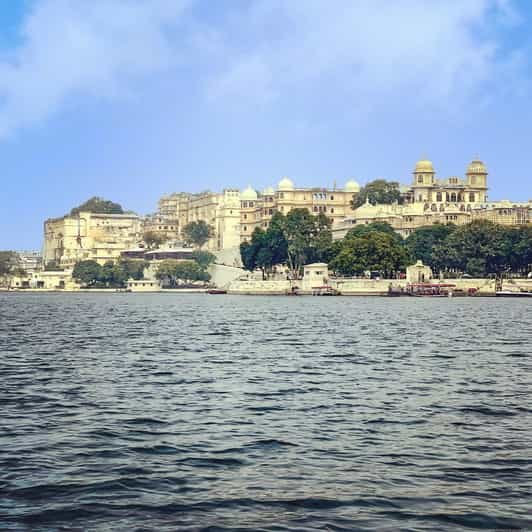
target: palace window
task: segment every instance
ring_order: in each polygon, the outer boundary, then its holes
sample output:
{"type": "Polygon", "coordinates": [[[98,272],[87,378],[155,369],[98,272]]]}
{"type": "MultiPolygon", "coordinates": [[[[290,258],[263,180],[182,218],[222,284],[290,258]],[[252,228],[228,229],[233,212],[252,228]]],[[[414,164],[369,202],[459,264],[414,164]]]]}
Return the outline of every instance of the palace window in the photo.
{"type": "Polygon", "coordinates": [[[470,192],[469,195],[469,202],[475,202],[475,194],[472,192],[470,192]]]}
{"type": "Polygon", "coordinates": [[[330,197],[331,202],[332,201],[334,201],[334,197],[332,194],[330,197]]]}
{"type": "Polygon", "coordinates": [[[436,200],[437,202],[441,202],[442,200],[442,194],[441,192],[437,192],[436,196],[436,200]]]}
{"type": "Polygon", "coordinates": [[[421,175],[419,176],[418,177],[418,183],[422,184],[423,182],[423,176],[421,175]]]}

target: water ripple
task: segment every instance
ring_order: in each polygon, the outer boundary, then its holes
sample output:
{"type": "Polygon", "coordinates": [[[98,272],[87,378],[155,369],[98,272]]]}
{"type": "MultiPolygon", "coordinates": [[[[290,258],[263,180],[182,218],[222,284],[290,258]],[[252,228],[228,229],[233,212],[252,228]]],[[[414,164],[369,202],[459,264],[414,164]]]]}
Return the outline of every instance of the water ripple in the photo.
{"type": "Polygon", "coordinates": [[[0,294],[0,409],[0,530],[192,530],[387,530],[531,530],[532,470],[532,337],[532,306],[529,301],[493,299],[282,298],[152,294],[5,294],[0,294]]]}

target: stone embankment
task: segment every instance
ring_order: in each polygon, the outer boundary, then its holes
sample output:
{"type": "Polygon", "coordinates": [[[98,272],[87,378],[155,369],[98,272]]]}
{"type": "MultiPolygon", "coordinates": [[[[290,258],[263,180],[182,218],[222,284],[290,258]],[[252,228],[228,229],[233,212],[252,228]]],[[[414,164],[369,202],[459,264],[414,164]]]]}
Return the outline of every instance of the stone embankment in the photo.
{"type": "MultiPolygon", "coordinates": [[[[330,278],[326,284],[341,295],[364,296],[388,296],[391,287],[405,291],[408,284],[406,280],[384,279],[342,279],[330,278]]],[[[311,290],[307,290],[303,283],[299,281],[279,280],[234,280],[228,286],[228,294],[255,295],[285,295],[291,292],[296,287],[299,294],[311,293],[311,290]]],[[[473,293],[480,296],[494,296],[496,288],[494,279],[480,279],[468,278],[466,279],[456,279],[441,281],[445,283],[452,284],[456,293],[473,293]]],[[[505,283],[502,288],[507,290],[509,286],[528,286],[532,289],[532,281],[516,279],[509,284],[505,283]]],[[[439,281],[430,281],[437,285],[439,281]]]]}

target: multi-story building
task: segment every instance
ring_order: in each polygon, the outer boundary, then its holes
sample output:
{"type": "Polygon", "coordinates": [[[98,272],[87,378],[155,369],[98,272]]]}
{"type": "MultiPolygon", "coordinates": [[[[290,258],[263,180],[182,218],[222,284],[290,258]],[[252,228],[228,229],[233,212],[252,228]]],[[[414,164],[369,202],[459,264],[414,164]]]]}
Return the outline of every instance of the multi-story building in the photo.
{"type": "Polygon", "coordinates": [[[41,252],[37,251],[17,251],[15,259],[16,267],[21,270],[27,273],[31,273],[39,271],[42,269],[42,257],[41,252]]]}
{"type": "Polygon", "coordinates": [[[157,220],[157,224],[152,226],[156,232],[163,232],[166,227],[176,227],[176,236],[179,240],[183,238],[182,230],[188,223],[203,220],[214,229],[214,236],[207,244],[207,248],[211,250],[225,249],[237,246],[240,242],[239,232],[240,210],[239,189],[225,189],[220,193],[208,191],[196,194],[176,193],[162,197],[159,201],[159,209],[157,214],[152,216],[157,220]]]}
{"type": "Polygon", "coordinates": [[[403,236],[407,236],[418,227],[439,223],[465,224],[475,219],[487,219],[504,225],[519,225],[532,223],[532,202],[519,203],[506,201],[489,201],[487,194],[488,189],[487,178],[488,172],[483,162],[475,158],[466,169],[465,179],[451,177],[444,179],[436,179],[436,174],[431,161],[421,160],[416,164],[413,174],[413,183],[408,187],[401,187],[403,203],[373,205],[368,202],[354,210],[350,215],[333,227],[334,238],[342,238],[355,224],[367,224],[378,221],[388,223],[403,236]]]}
{"type": "Polygon", "coordinates": [[[294,209],[305,208],[315,215],[322,213],[327,215],[335,225],[352,213],[351,202],[354,196],[360,189],[359,185],[353,180],[348,181],[343,189],[335,188],[296,188],[292,180],[285,177],[279,182],[276,192],[270,187],[259,193],[251,187],[246,188],[241,194],[240,239],[244,241],[248,240],[256,227],[264,229],[268,227],[274,213],[279,212],[286,214],[294,209]]]}
{"type": "Polygon", "coordinates": [[[52,261],[64,268],[72,267],[76,262],[83,260],[95,260],[100,264],[118,259],[122,251],[138,245],[142,240],[143,227],[141,218],[135,214],[102,214],[87,212],[81,212],[75,215],[69,215],[59,218],[49,219],[44,222],[44,234],[43,261],[45,265],[52,261]]]}
{"type": "Polygon", "coordinates": [[[350,202],[361,187],[354,181],[348,181],[344,188],[297,188],[289,178],[284,178],[278,184],[277,190],[269,187],[260,192],[250,186],[241,192],[237,189],[224,189],[221,193],[207,192],[196,194],[177,193],[161,197],[158,213],[154,217],[157,221],[157,231],[163,231],[165,226],[170,227],[172,221],[178,220],[174,224],[178,229],[178,238],[182,238],[182,230],[184,226],[193,221],[203,220],[214,228],[214,237],[207,243],[207,248],[213,250],[231,249],[237,247],[241,242],[249,239],[255,228],[267,228],[275,212],[287,213],[296,208],[306,208],[314,214],[323,213],[332,219],[334,223],[344,219],[352,212],[350,202]]]}

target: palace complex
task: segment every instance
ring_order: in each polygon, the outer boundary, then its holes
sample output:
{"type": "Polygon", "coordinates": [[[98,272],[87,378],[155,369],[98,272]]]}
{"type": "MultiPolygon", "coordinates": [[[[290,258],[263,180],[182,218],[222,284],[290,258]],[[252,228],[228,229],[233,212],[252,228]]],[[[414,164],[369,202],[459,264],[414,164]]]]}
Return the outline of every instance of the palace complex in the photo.
{"type": "Polygon", "coordinates": [[[296,208],[306,208],[313,214],[323,213],[333,221],[333,238],[342,238],[353,226],[377,221],[388,223],[405,237],[418,227],[439,223],[465,224],[475,219],[486,219],[506,225],[519,225],[532,223],[532,201],[521,203],[506,201],[493,202],[488,199],[487,168],[481,161],[476,159],[467,167],[464,178],[454,177],[438,179],[431,161],[421,160],[416,164],[410,186],[401,186],[401,200],[392,204],[364,204],[353,210],[350,203],[360,191],[360,186],[353,180],[348,181],[343,188],[299,188],[289,178],[283,178],[274,190],[271,186],[259,192],[250,186],[243,190],[227,188],[219,192],[186,193],[181,192],[163,196],[159,201],[157,213],[142,218],[133,214],[98,214],[83,212],[77,215],[47,220],[44,225],[44,243],[43,258],[45,264],[53,261],[68,268],[80,260],[93,259],[101,263],[118,258],[125,250],[139,249],[144,232],[154,232],[173,242],[182,240],[182,230],[189,222],[203,220],[214,228],[214,235],[204,247],[213,251],[237,249],[240,243],[249,239],[255,228],[267,228],[275,212],[287,213],[296,208]]]}

